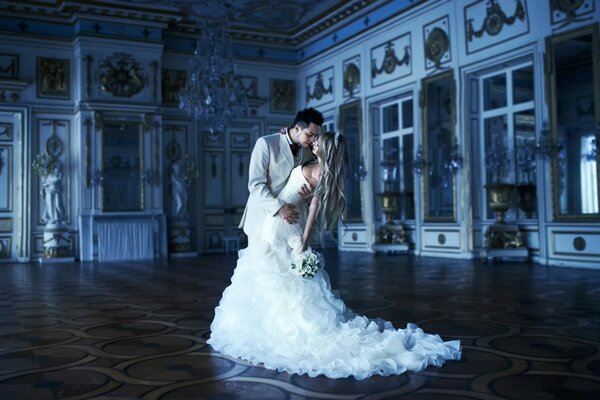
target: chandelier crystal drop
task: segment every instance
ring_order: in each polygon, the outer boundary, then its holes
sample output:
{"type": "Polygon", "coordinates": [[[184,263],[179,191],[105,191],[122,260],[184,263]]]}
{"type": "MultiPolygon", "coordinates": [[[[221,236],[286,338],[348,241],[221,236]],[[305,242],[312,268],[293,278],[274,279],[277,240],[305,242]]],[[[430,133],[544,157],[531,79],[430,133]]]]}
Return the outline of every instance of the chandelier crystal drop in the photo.
{"type": "Polygon", "coordinates": [[[189,78],[185,87],[180,94],[180,108],[188,111],[189,115],[200,122],[212,133],[219,131],[223,132],[228,124],[235,118],[246,114],[248,107],[247,97],[243,86],[236,72],[231,43],[226,36],[227,21],[225,17],[209,17],[201,19],[202,38],[197,41],[194,56],[190,62],[189,78]]]}

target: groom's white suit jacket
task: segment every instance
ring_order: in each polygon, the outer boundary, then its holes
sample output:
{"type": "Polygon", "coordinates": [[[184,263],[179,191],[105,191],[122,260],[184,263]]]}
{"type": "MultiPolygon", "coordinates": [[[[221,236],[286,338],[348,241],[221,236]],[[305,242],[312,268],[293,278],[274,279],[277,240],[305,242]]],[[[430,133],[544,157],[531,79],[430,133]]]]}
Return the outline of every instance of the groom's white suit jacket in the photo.
{"type": "MultiPolygon", "coordinates": [[[[294,166],[294,157],[285,134],[277,133],[261,137],[257,140],[251,155],[249,170],[249,178],[248,183],[249,197],[239,227],[243,229],[251,243],[255,237],[260,234],[264,219],[267,215],[274,216],[285,203],[276,197],[285,185],[294,166]]],[[[301,164],[313,158],[312,152],[308,149],[301,148],[299,160],[301,164]]]]}

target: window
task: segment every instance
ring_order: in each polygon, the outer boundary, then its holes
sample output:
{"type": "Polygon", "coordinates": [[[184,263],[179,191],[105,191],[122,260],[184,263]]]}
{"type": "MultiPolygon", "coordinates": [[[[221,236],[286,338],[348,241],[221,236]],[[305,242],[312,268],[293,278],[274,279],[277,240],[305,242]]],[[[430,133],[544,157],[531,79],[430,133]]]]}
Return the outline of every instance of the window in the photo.
{"type": "MultiPolygon", "coordinates": [[[[509,67],[481,77],[480,93],[481,125],[483,129],[484,140],[482,141],[485,170],[484,185],[507,184],[516,186],[511,196],[511,207],[506,217],[510,219],[534,218],[536,211],[536,205],[527,204],[519,197],[535,189],[536,177],[535,124],[534,83],[533,64],[527,63],[509,67]]],[[[488,220],[494,218],[492,211],[487,211],[488,220]]]]}

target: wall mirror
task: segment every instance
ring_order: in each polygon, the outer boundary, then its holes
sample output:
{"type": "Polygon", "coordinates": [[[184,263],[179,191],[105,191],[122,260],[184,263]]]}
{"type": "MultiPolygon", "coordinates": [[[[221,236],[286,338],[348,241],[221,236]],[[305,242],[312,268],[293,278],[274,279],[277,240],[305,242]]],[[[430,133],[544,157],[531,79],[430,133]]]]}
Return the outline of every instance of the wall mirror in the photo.
{"type": "Polygon", "coordinates": [[[340,106],[339,117],[339,125],[340,133],[343,134],[346,141],[348,156],[348,171],[345,190],[346,198],[346,208],[344,214],[344,222],[363,222],[361,191],[361,181],[364,179],[365,173],[364,165],[361,153],[362,119],[360,101],[358,100],[347,104],[340,106]]]}
{"type": "Polygon", "coordinates": [[[552,168],[552,187],[554,218],[557,220],[600,219],[599,209],[598,172],[598,156],[596,148],[600,134],[600,76],[600,53],[598,37],[598,25],[595,25],[548,38],[547,42],[548,70],[547,81],[549,92],[551,144],[546,149],[550,156],[552,168]]]}
{"type": "Polygon", "coordinates": [[[101,207],[103,211],[117,212],[132,211],[140,211],[144,210],[143,187],[143,126],[141,122],[131,121],[121,122],[103,122],[102,127],[102,151],[101,155],[102,165],[101,169],[102,179],[101,207]]]}
{"type": "Polygon", "coordinates": [[[455,187],[455,177],[450,157],[455,145],[454,127],[455,123],[455,83],[451,71],[422,80],[422,135],[423,153],[426,163],[423,173],[424,217],[425,222],[452,222],[456,220],[455,187]]]}

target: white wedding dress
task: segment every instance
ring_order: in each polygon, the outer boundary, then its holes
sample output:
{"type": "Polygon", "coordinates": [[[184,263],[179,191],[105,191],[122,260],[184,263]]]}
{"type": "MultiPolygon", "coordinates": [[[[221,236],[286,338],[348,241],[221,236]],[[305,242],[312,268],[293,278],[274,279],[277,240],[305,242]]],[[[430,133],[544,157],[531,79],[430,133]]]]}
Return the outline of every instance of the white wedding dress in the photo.
{"type": "MultiPolygon", "coordinates": [[[[268,218],[263,227],[262,243],[251,246],[241,251],[230,285],[224,292],[211,326],[210,346],[223,354],[243,359],[270,369],[314,376],[322,374],[331,378],[353,377],[363,379],[375,374],[386,375],[403,373],[407,370],[418,371],[430,365],[441,366],[446,359],[460,360],[460,340],[444,342],[438,335],[426,334],[414,324],[408,324],[406,329],[395,330],[390,322],[379,320],[374,321],[354,313],[332,293],[327,273],[322,269],[311,279],[305,279],[291,272],[293,250],[290,246],[302,235],[306,212],[302,212],[299,224],[290,225],[278,217],[268,218]]],[[[299,166],[292,171],[288,182],[278,197],[295,205],[299,209],[305,209],[299,190],[306,181],[299,166]]]]}

